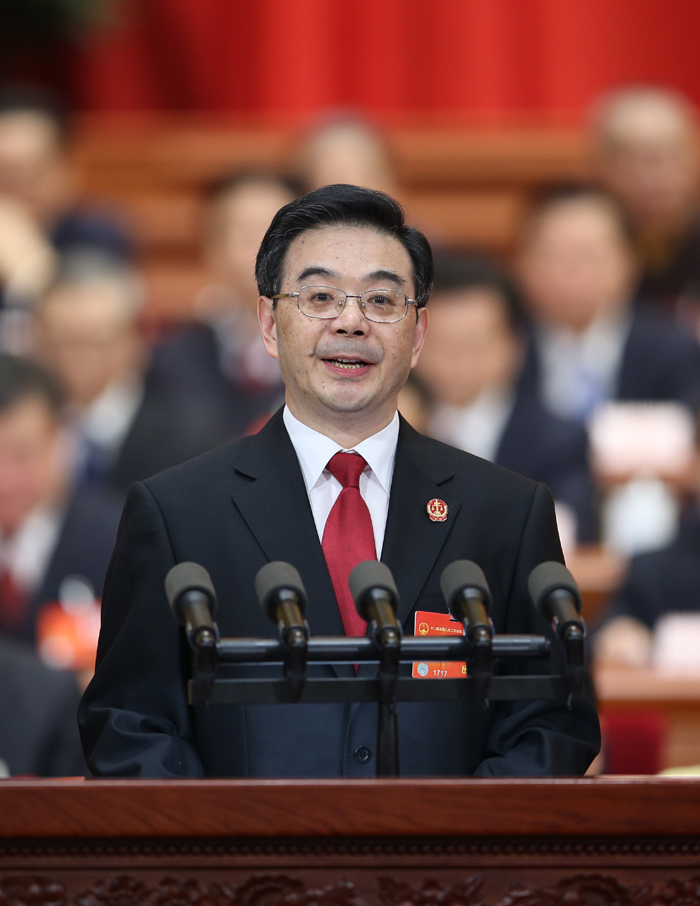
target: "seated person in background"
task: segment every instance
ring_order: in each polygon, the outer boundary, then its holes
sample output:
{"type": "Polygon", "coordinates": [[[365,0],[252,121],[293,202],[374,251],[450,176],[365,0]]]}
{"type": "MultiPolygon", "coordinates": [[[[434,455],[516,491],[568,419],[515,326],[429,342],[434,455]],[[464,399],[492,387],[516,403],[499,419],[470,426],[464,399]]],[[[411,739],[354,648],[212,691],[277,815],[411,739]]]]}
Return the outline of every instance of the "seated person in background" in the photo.
{"type": "Polygon", "coordinates": [[[195,302],[195,313],[201,321],[155,347],[147,385],[154,390],[164,391],[211,413],[226,436],[239,436],[260,416],[267,415],[282,397],[283,388],[277,364],[267,356],[260,338],[256,315],[257,295],[254,278],[255,258],[262,237],[276,211],[295,196],[289,183],[271,174],[252,172],[223,178],[211,188],[206,199],[202,240],[202,254],[211,279],[195,302]]]}
{"type": "MultiPolygon", "coordinates": [[[[121,262],[131,256],[131,243],[121,226],[110,215],[78,203],[79,186],[75,171],[69,162],[70,126],[67,112],[55,97],[40,90],[24,88],[0,89],[0,297],[8,307],[30,306],[50,283],[62,255],[80,250],[96,250],[121,262]]],[[[20,344],[26,349],[26,342],[14,322],[20,319],[11,314],[0,339],[12,352],[20,344]]]]}
{"type": "Polygon", "coordinates": [[[340,111],[322,118],[305,136],[298,151],[296,171],[304,189],[308,191],[332,184],[351,184],[380,190],[391,193],[396,191],[393,160],[382,134],[364,118],[340,111]]]}
{"type": "Polygon", "coordinates": [[[62,402],[60,393],[52,378],[37,364],[1,353],[0,358],[0,635],[12,636],[33,643],[36,616],[44,605],[59,599],[62,585],[68,577],[83,577],[99,597],[115,538],[119,515],[118,503],[100,493],[71,487],[74,465],[70,454],[71,446],[60,429],[62,402]]]}
{"type": "Polygon", "coordinates": [[[586,422],[598,405],[606,401],[677,401],[695,409],[700,401],[700,345],[675,325],[654,314],[633,308],[633,292],[637,277],[634,248],[626,217],[612,197],[602,190],[584,186],[565,186],[552,189],[538,199],[524,225],[519,260],[529,311],[534,323],[521,380],[523,387],[538,394],[553,413],[586,422]]]}
{"type": "Polygon", "coordinates": [[[626,577],[605,616],[604,621],[595,634],[593,649],[596,662],[609,662],[637,666],[650,665],[655,630],[660,619],[666,614],[675,613],[700,614],[700,495],[699,470],[700,458],[696,449],[694,465],[686,483],[685,504],[675,537],[665,547],[638,555],[631,559],[626,577]]]}
{"type": "MultiPolygon", "coordinates": [[[[65,394],[79,445],[79,475],[82,482],[101,485],[123,496],[130,484],[207,451],[223,440],[224,434],[204,408],[179,400],[172,394],[147,388],[144,375],[148,366],[148,352],[139,330],[142,289],[133,273],[90,256],[81,256],[69,261],[62,277],[37,308],[37,352],[59,380],[65,394]]],[[[190,364],[183,359],[183,369],[190,364]]]]}
{"type": "Polygon", "coordinates": [[[700,160],[697,115],[690,101],[678,92],[654,86],[630,86],[605,95],[598,103],[592,119],[593,138],[597,148],[600,176],[623,206],[633,225],[635,243],[642,267],[637,296],[642,303],[649,302],[674,313],[682,319],[692,319],[696,335],[700,310],[700,160]]]}
{"type": "Polygon", "coordinates": [[[54,777],[65,776],[83,776],[86,771],[75,716],[79,700],[79,690],[73,673],[55,670],[42,664],[33,653],[30,647],[0,637],[0,778],[14,776],[54,777]]]}
{"type": "Polygon", "coordinates": [[[590,541],[596,538],[595,491],[588,465],[586,431],[579,423],[552,415],[531,390],[518,386],[518,376],[522,365],[525,342],[523,305],[514,283],[496,264],[482,257],[444,254],[436,258],[434,292],[431,300],[430,327],[416,371],[432,394],[434,407],[427,431],[431,436],[548,485],[557,503],[563,503],[575,517],[579,540],[590,541]]]}

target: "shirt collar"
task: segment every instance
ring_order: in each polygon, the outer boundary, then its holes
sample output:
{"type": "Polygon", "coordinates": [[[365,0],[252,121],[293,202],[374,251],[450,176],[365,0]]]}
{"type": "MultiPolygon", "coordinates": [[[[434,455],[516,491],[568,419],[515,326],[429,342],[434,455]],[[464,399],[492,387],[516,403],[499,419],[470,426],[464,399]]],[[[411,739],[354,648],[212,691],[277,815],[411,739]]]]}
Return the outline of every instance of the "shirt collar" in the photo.
{"type": "MultiPolygon", "coordinates": [[[[285,407],[283,413],[283,420],[298,457],[308,492],[319,482],[328,462],[335,453],[345,449],[335,441],[302,423],[285,407]]],[[[363,457],[386,493],[390,493],[399,428],[399,417],[397,411],[389,425],[350,449],[363,457]]]]}

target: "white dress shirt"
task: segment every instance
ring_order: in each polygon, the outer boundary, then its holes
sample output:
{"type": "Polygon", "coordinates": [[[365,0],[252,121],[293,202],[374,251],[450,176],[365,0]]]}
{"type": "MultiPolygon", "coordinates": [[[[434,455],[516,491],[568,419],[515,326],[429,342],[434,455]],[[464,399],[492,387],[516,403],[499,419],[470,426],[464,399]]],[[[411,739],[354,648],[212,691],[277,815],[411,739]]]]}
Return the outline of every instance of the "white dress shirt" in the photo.
{"type": "Polygon", "coordinates": [[[285,425],[299,460],[319,538],[321,541],[328,516],[342,488],[341,484],[326,468],[327,463],[339,451],[359,453],[368,464],[360,477],[359,490],[368,507],[373,527],[377,557],[380,557],[384,539],[399,428],[398,412],[385,428],[348,450],[342,447],[336,442],[302,423],[285,406],[283,416],[285,425]]]}
{"type": "Polygon", "coordinates": [[[514,396],[511,391],[498,389],[484,391],[471,404],[461,407],[445,404],[438,406],[430,421],[430,435],[441,441],[490,461],[494,463],[506,425],[512,414],[514,403],[514,396]]]}
{"type": "Polygon", "coordinates": [[[564,328],[540,327],[535,337],[541,360],[541,387],[545,403],[556,415],[586,421],[596,406],[614,396],[625,345],[631,326],[631,316],[626,312],[596,318],[583,333],[575,333],[564,328]]]}
{"type": "Polygon", "coordinates": [[[61,528],[62,514],[56,510],[40,507],[31,512],[16,531],[10,536],[0,536],[0,570],[7,570],[16,584],[24,591],[29,594],[33,593],[42,581],[56,546],[61,528]]]}

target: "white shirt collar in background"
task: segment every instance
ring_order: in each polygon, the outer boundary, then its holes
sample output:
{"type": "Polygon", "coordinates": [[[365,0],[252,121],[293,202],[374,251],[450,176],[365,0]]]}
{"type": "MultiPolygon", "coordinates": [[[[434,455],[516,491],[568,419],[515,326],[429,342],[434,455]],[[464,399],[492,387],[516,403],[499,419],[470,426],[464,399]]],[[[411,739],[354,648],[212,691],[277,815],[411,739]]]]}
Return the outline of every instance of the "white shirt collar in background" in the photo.
{"type": "Polygon", "coordinates": [[[490,461],[494,463],[505,428],[512,413],[514,404],[514,397],[512,391],[485,390],[470,405],[459,407],[445,404],[438,407],[430,422],[430,435],[446,443],[490,461]]]}
{"type": "Polygon", "coordinates": [[[31,593],[38,587],[44,576],[57,543],[64,513],[47,508],[37,508],[29,514],[20,527],[10,537],[0,537],[0,567],[9,571],[14,581],[24,590],[31,593]]]}
{"type": "Polygon", "coordinates": [[[82,414],[80,420],[80,434],[97,446],[111,452],[115,452],[120,448],[128,433],[138,410],[143,400],[144,390],[141,382],[129,382],[109,385],[103,392],[82,414]]]}

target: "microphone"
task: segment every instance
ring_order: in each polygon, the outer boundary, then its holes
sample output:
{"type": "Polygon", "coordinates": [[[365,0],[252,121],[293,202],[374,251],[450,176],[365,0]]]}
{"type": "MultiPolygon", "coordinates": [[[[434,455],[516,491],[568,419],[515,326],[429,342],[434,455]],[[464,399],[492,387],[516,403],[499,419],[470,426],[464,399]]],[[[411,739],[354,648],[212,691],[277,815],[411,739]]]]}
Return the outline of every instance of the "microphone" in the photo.
{"type": "Polygon", "coordinates": [[[570,571],[561,562],[549,561],[540,564],[531,572],[528,582],[528,589],[536,608],[549,620],[560,637],[565,640],[570,637],[585,634],[585,627],[580,616],[582,601],[579,589],[570,571]]]}
{"type": "Polygon", "coordinates": [[[375,639],[382,646],[397,646],[401,637],[401,627],[396,618],[399,596],[391,571],[384,563],[374,560],[369,560],[358,564],[351,572],[349,578],[349,587],[359,615],[364,620],[375,625],[375,639]]]}
{"type": "Polygon", "coordinates": [[[473,642],[492,638],[493,630],[488,614],[492,601],[491,594],[484,573],[475,562],[467,560],[457,560],[446,567],[441,576],[440,584],[444,599],[453,618],[464,623],[468,638],[473,642]]]}
{"type": "Polygon", "coordinates": [[[307,596],[299,573],[293,566],[282,561],[272,561],[263,566],[256,575],[255,588],[262,609],[268,619],[278,625],[284,643],[290,646],[305,644],[308,638],[308,629],[304,619],[304,612],[307,602],[307,596]]]}
{"type": "Polygon", "coordinates": [[[173,614],[178,622],[186,626],[189,642],[196,647],[210,632],[211,638],[207,641],[212,642],[216,637],[216,628],[212,620],[212,616],[216,608],[217,602],[216,594],[209,574],[205,568],[195,562],[181,562],[172,567],[165,578],[165,590],[173,614]]]}

